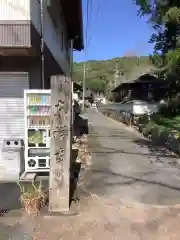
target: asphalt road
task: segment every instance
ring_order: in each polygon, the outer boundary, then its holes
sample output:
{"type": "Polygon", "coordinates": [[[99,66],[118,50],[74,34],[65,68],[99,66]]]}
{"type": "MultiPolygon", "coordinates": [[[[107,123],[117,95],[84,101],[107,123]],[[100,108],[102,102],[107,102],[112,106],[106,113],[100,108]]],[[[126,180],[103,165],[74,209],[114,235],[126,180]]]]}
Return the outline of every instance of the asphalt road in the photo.
{"type": "Polygon", "coordinates": [[[143,138],[140,134],[130,130],[125,125],[110,119],[97,112],[96,108],[91,108],[87,114],[90,126],[90,139],[92,150],[92,165],[88,175],[88,182],[86,187],[92,192],[108,198],[132,202],[139,202],[147,204],[164,205],[175,204],[180,203],[180,166],[174,156],[164,148],[152,145],[150,141],[143,138]]]}

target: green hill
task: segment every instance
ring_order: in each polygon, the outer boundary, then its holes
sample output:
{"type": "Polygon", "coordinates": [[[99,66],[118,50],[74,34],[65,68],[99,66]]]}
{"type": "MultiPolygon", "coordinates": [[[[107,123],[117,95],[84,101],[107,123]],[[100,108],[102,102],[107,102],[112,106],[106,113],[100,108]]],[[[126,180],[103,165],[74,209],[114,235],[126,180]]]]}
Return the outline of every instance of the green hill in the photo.
{"type": "MultiPolygon", "coordinates": [[[[150,60],[148,56],[139,56],[141,57],[131,56],[133,57],[128,57],[114,58],[109,60],[99,61],[90,61],[86,62],[87,68],[86,87],[93,90],[105,92],[109,89],[114,87],[115,86],[114,79],[116,68],[118,69],[118,76],[116,82],[116,86],[120,84],[121,81],[129,81],[134,79],[140,75],[148,72],[152,70],[152,65],[150,60]]],[[[80,62],[82,63],[74,63],[74,69],[73,78],[77,83],[82,84],[83,78],[84,66],[84,62],[80,62]]]]}

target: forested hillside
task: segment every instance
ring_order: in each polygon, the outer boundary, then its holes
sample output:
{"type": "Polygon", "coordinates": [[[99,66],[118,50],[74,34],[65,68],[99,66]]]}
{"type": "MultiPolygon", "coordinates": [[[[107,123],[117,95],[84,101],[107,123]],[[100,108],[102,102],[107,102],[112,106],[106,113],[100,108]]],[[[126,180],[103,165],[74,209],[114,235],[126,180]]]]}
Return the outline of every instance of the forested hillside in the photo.
{"type": "MultiPolygon", "coordinates": [[[[128,81],[134,79],[139,75],[147,72],[152,69],[152,65],[150,60],[149,57],[145,56],[138,57],[134,56],[130,57],[128,57],[114,58],[109,60],[101,61],[88,61],[86,65],[87,67],[87,73],[86,84],[87,88],[88,88],[99,91],[106,92],[107,89],[111,87],[112,89],[115,85],[114,80],[114,76],[117,68],[117,73],[118,77],[117,78],[116,85],[117,85],[122,81],[128,81]]],[[[84,67],[84,63],[82,62],[80,63],[74,63],[74,80],[78,83],[82,84],[83,79],[84,67]]]]}

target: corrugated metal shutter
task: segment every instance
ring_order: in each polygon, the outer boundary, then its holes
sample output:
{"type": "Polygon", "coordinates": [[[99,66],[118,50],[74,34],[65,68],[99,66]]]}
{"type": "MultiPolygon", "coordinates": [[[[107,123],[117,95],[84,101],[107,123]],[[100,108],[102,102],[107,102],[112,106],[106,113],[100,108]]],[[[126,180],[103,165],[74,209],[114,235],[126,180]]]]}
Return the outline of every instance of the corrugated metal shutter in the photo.
{"type": "Polygon", "coordinates": [[[4,154],[2,150],[4,138],[5,139],[19,138],[24,139],[24,131],[25,133],[24,126],[24,89],[29,89],[29,80],[28,73],[6,72],[0,72],[0,171],[0,175],[3,175],[3,171],[5,170],[6,174],[5,178],[13,178],[12,174],[15,174],[16,176],[19,171],[14,161],[14,168],[12,162],[13,161],[7,161],[4,156],[4,154]],[[15,173],[11,173],[11,171],[14,172],[15,173]]]}

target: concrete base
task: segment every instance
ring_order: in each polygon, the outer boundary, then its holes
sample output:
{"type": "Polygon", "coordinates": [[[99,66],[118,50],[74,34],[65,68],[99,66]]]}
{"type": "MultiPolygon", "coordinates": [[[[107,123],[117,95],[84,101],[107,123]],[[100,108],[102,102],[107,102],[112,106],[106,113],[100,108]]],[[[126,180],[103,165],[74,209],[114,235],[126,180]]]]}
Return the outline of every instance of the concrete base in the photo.
{"type": "Polygon", "coordinates": [[[45,176],[42,176],[38,175],[38,172],[32,172],[34,173],[30,172],[24,172],[20,177],[19,181],[22,182],[29,182],[38,181],[45,180],[49,180],[49,175],[45,176]]]}
{"type": "Polygon", "coordinates": [[[77,216],[81,213],[74,211],[68,210],[66,210],[62,211],[64,210],[57,212],[59,211],[49,211],[48,208],[46,208],[42,210],[41,215],[42,216],[44,216],[42,217],[49,219],[47,218],[59,217],[63,217],[68,216],[66,217],[71,216],[77,216]]]}

